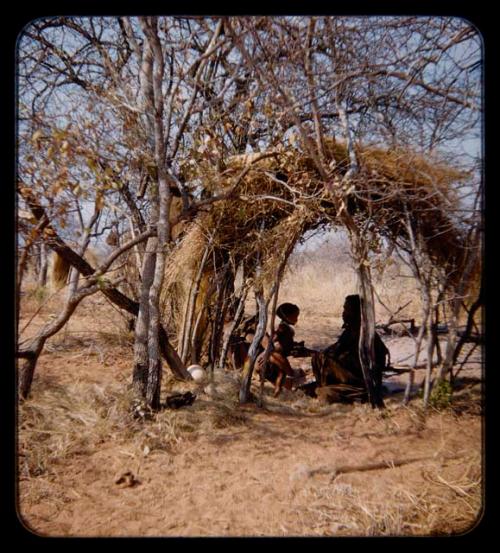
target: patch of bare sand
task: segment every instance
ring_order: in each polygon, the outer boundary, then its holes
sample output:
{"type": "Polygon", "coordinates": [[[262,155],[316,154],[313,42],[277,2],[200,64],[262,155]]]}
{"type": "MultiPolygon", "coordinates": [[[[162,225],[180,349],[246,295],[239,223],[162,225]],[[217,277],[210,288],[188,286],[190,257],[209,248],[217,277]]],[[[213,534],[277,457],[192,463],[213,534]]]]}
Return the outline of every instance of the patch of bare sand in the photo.
{"type": "MultiPolygon", "coordinates": [[[[126,413],[121,403],[130,374],[131,351],[126,342],[104,344],[100,341],[71,344],[68,340],[42,355],[36,374],[30,412],[21,407],[21,468],[19,486],[19,507],[24,522],[36,533],[54,536],[308,536],[425,535],[462,533],[474,525],[482,508],[481,467],[482,423],[479,387],[473,379],[457,396],[459,408],[423,413],[417,400],[407,408],[401,405],[401,395],[388,398],[385,412],[373,411],[368,405],[320,405],[318,401],[286,390],[278,399],[271,398],[271,386],[265,388],[265,408],[237,405],[237,377],[232,373],[216,372],[215,393],[208,395],[201,386],[165,381],[165,392],[192,389],[198,396],[193,406],[158,414],[153,421],[126,423],[126,413]],[[138,482],[129,488],[116,485],[117,477],[130,471],[138,482]],[[46,420],[52,405],[60,409],[52,412],[51,427],[46,420]]],[[[72,323],[75,331],[92,328],[92,310],[88,310],[72,323]]],[[[321,348],[335,340],[330,328],[318,326],[317,343],[321,348]]]]}

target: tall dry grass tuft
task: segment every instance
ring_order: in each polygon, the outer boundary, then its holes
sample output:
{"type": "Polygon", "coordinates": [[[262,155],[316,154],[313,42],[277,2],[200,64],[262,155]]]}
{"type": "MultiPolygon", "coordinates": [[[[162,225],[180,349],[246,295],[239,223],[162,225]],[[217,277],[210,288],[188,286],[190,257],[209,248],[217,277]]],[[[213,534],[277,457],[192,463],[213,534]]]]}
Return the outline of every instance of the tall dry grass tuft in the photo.
{"type": "Polygon", "coordinates": [[[116,385],[101,386],[77,382],[69,385],[59,386],[39,380],[33,390],[32,397],[21,404],[18,410],[18,448],[20,460],[19,474],[22,479],[44,475],[57,461],[83,453],[90,453],[105,441],[130,438],[138,429],[137,422],[132,419],[130,408],[132,397],[122,386],[116,385]]]}

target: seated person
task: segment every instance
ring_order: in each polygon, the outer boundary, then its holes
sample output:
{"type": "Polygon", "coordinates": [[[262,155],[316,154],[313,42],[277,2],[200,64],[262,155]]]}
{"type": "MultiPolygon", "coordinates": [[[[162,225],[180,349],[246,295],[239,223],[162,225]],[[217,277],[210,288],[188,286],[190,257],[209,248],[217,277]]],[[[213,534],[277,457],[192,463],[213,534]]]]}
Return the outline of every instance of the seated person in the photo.
{"type": "MultiPolygon", "coordinates": [[[[303,342],[298,343],[294,341],[295,332],[293,326],[297,323],[300,312],[299,306],[289,303],[283,303],[278,308],[276,312],[281,321],[273,336],[271,348],[266,367],[264,367],[264,363],[265,351],[261,352],[257,358],[256,365],[259,374],[275,384],[274,397],[278,396],[283,386],[291,387],[291,382],[298,377],[303,376],[303,372],[299,374],[300,371],[294,371],[291,366],[287,358],[295,348],[303,348],[303,342]],[[288,376],[291,380],[286,380],[288,376]]],[[[262,342],[262,347],[266,348],[269,338],[267,335],[262,342]]]]}
{"type": "MultiPolygon", "coordinates": [[[[344,321],[342,334],[337,341],[322,351],[312,355],[312,367],[318,387],[339,384],[344,384],[351,388],[358,388],[364,391],[366,396],[365,384],[359,354],[359,341],[361,322],[361,308],[359,295],[350,295],[346,297],[342,316],[344,321]]],[[[375,370],[373,376],[375,387],[381,388],[383,371],[390,363],[390,355],[388,350],[377,333],[375,333],[375,370]]]]}

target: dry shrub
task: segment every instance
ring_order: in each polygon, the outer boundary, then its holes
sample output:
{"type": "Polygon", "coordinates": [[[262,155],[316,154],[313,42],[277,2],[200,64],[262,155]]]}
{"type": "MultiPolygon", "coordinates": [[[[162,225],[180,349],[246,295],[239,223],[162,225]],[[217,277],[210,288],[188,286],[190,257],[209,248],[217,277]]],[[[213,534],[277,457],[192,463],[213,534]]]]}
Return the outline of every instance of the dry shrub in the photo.
{"type": "Polygon", "coordinates": [[[373,274],[373,283],[376,294],[376,309],[377,321],[386,322],[392,314],[397,312],[396,318],[403,319],[414,318],[416,323],[421,315],[421,299],[418,283],[407,266],[397,259],[390,258],[384,261],[384,266],[373,274]]]}

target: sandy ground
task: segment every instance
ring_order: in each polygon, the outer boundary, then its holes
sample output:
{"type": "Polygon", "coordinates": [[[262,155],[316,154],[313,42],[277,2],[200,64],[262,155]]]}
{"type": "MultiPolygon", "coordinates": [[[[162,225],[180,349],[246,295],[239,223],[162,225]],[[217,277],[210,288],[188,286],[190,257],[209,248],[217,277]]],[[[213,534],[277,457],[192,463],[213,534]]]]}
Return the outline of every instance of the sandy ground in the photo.
{"type": "MultiPolygon", "coordinates": [[[[132,351],[130,342],[112,337],[115,327],[95,315],[110,308],[93,298],[81,307],[65,331],[53,339],[39,361],[31,398],[19,410],[19,511],[26,526],[35,533],[53,536],[391,536],[458,534],[473,528],[482,510],[482,453],[481,374],[476,354],[460,374],[462,380],[449,409],[423,411],[418,397],[405,408],[398,393],[387,396],[385,411],[372,410],[368,405],[324,405],[297,392],[284,391],[281,397],[273,400],[271,386],[265,386],[264,407],[237,404],[238,375],[228,371],[217,371],[212,386],[176,383],[165,374],[164,394],[191,389],[198,397],[192,406],[173,411],[165,410],[152,421],[128,421],[123,399],[131,374],[132,351]],[[116,484],[125,472],[134,475],[127,483],[116,484]]],[[[297,328],[296,339],[304,339],[309,346],[319,348],[331,343],[340,330],[337,318],[325,317],[297,328]]],[[[385,338],[395,364],[411,355],[412,341],[407,338],[385,338]]],[[[404,387],[403,377],[386,379],[388,389],[404,387]]],[[[308,369],[307,360],[300,359],[294,364],[308,369]]]]}

